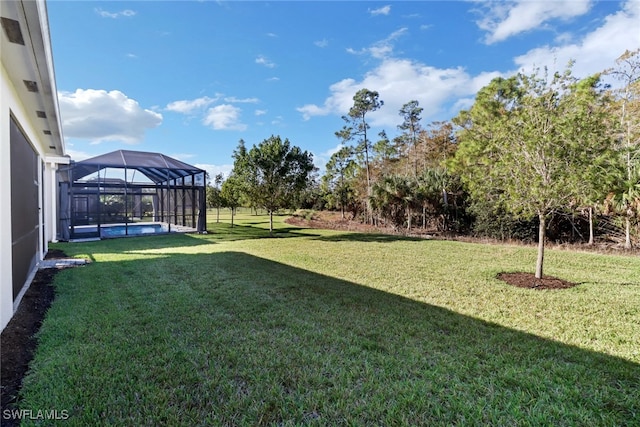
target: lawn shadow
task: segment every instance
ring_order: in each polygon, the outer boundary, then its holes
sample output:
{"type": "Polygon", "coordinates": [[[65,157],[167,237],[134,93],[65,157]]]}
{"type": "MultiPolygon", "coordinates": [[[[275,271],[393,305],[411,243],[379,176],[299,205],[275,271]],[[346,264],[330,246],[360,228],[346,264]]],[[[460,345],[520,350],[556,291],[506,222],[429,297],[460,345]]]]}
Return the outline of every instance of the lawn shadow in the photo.
{"type": "Polygon", "coordinates": [[[168,258],[120,261],[117,270],[137,272],[135,276],[120,276],[110,263],[95,263],[66,273],[65,282],[57,284],[60,295],[43,326],[42,339],[50,344],[36,356],[35,369],[25,389],[24,409],[67,408],[74,425],[90,424],[104,410],[114,423],[143,424],[196,420],[217,425],[336,424],[363,425],[638,425],[640,421],[640,365],[626,360],[546,339],[373,288],[239,252],[207,254],[170,254],[168,258]],[[50,343],[60,335],[67,337],[56,346],[50,343]]]}
{"type": "Polygon", "coordinates": [[[347,232],[326,236],[321,236],[317,237],[317,240],[332,242],[340,242],[344,241],[353,242],[363,242],[370,243],[368,242],[387,243],[401,241],[424,241],[428,239],[418,237],[389,234],[377,233],[347,232]]]}
{"type": "Polygon", "coordinates": [[[202,238],[205,236],[192,233],[171,233],[166,234],[139,236],[133,236],[81,242],[61,242],[53,243],[48,246],[52,249],[58,249],[64,251],[68,256],[73,257],[79,254],[89,254],[91,261],[95,261],[93,255],[97,254],[114,253],[122,253],[155,249],[163,249],[199,246],[213,243],[202,238]]]}
{"type": "Polygon", "coordinates": [[[263,226],[269,222],[260,221],[248,222],[244,221],[240,224],[235,224],[232,226],[229,222],[211,223],[208,226],[208,231],[207,240],[218,241],[233,241],[257,239],[268,238],[282,238],[307,237],[320,236],[307,231],[312,229],[303,228],[295,226],[279,226],[274,229],[272,234],[269,233],[269,229],[263,226]]]}
{"type": "Polygon", "coordinates": [[[270,234],[268,229],[246,225],[231,224],[225,223],[214,223],[209,225],[208,232],[204,234],[186,233],[175,233],[146,236],[134,236],[82,242],[61,242],[50,244],[51,248],[60,249],[72,257],[78,254],[89,254],[90,261],[95,261],[94,254],[121,253],[150,250],[198,246],[233,241],[272,238],[314,237],[319,235],[311,232],[307,229],[294,226],[280,227],[274,230],[273,235],[270,234]]]}

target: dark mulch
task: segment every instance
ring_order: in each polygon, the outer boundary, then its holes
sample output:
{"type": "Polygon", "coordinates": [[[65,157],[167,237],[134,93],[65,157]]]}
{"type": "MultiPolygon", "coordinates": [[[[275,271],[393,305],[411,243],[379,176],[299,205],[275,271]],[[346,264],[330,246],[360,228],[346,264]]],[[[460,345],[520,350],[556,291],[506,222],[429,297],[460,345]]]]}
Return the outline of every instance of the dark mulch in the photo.
{"type": "Polygon", "coordinates": [[[513,286],[538,290],[553,289],[567,289],[578,285],[578,284],[554,277],[550,276],[545,276],[541,279],[537,279],[533,273],[516,272],[508,273],[505,272],[497,274],[497,278],[513,286]]]}
{"type": "MultiPolygon", "coordinates": [[[[23,378],[34,355],[37,344],[35,336],[41,326],[43,319],[55,296],[54,288],[52,284],[53,278],[58,271],[56,268],[40,269],[36,274],[29,288],[25,294],[17,311],[0,335],[0,384],[1,406],[2,410],[15,408],[19,391],[21,387],[23,378]]],[[[64,252],[52,249],[48,251],[46,259],[55,259],[66,258],[64,252]]],[[[2,426],[18,425],[19,420],[9,420],[2,418],[2,426]]]]}

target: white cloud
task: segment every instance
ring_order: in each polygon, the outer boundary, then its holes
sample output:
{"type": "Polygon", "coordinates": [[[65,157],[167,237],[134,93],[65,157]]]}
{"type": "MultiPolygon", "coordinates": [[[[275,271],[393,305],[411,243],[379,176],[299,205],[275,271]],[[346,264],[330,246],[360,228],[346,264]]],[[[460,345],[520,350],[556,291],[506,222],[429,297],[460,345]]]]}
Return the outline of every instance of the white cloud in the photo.
{"type": "Polygon", "coordinates": [[[391,10],[391,5],[386,5],[377,9],[369,10],[369,12],[372,16],[385,15],[389,15],[391,10]]]}
{"type": "Polygon", "coordinates": [[[375,58],[381,59],[389,57],[393,52],[394,46],[394,42],[399,38],[407,33],[408,29],[405,27],[395,31],[386,38],[375,43],[368,47],[357,50],[351,48],[347,48],[347,52],[353,54],[368,54],[375,58]]]}
{"type": "Polygon", "coordinates": [[[207,113],[203,120],[203,124],[212,128],[215,130],[237,130],[241,131],[246,130],[247,126],[241,122],[239,118],[241,111],[239,108],[229,104],[222,104],[208,109],[207,113]]]}
{"type": "Polygon", "coordinates": [[[244,103],[255,104],[260,102],[258,98],[238,98],[233,96],[225,97],[221,94],[216,94],[215,98],[208,97],[206,96],[190,100],[181,100],[172,102],[166,106],[166,110],[184,114],[202,117],[202,123],[206,126],[210,127],[215,130],[244,130],[248,127],[239,120],[241,109],[230,104],[233,103],[244,103]],[[214,106],[211,105],[222,99],[227,103],[214,106]]]}
{"type": "Polygon", "coordinates": [[[70,142],[66,142],[65,152],[72,159],[75,161],[81,161],[90,158],[95,156],[83,151],[80,151],[73,148],[74,144],[70,142]]]}
{"type": "Polygon", "coordinates": [[[423,109],[422,118],[429,121],[445,113],[449,102],[458,98],[471,96],[494,77],[499,76],[497,72],[482,74],[473,78],[463,68],[440,69],[406,59],[386,59],[376,68],[366,74],[362,80],[346,79],[336,83],[330,87],[331,94],[321,106],[309,104],[297,109],[306,121],[314,116],[321,116],[330,114],[345,115],[353,105],[353,97],[359,89],[366,88],[379,93],[379,99],[384,101],[384,106],[377,111],[370,113],[370,125],[396,128],[400,121],[399,110],[404,104],[412,100],[417,100],[423,109]]]}
{"type": "Polygon", "coordinates": [[[78,89],[74,92],[59,92],[58,96],[61,113],[63,130],[66,137],[87,139],[94,143],[106,141],[120,141],[131,144],[141,142],[144,138],[145,131],[158,126],[162,123],[163,118],[161,114],[150,110],[141,108],[137,101],[129,98],[123,93],[116,90],[108,92],[104,90],[85,89],[78,89]]]}
{"type": "Polygon", "coordinates": [[[328,40],[325,38],[326,39],[319,40],[314,42],[314,45],[320,48],[324,48],[328,46],[329,44],[328,40]]]}
{"type": "Polygon", "coordinates": [[[188,162],[189,160],[190,159],[195,157],[196,156],[195,154],[187,153],[173,153],[169,156],[171,157],[184,162],[188,162]]]}
{"type": "Polygon", "coordinates": [[[184,114],[189,114],[201,109],[205,108],[216,101],[219,98],[212,98],[206,96],[191,100],[181,100],[172,102],[166,106],[167,110],[184,114]]]}
{"type": "Polygon", "coordinates": [[[192,166],[198,167],[197,168],[205,170],[209,175],[210,180],[212,185],[214,184],[215,177],[218,173],[222,173],[225,179],[228,177],[233,169],[233,165],[231,164],[216,165],[210,164],[199,164],[197,163],[192,166]]]}
{"type": "Polygon", "coordinates": [[[582,78],[614,66],[615,60],[626,50],[632,50],[640,47],[640,33],[638,29],[640,21],[640,1],[630,0],[623,4],[623,8],[614,14],[605,17],[601,26],[580,40],[573,43],[557,46],[545,46],[534,49],[513,59],[515,63],[525,73],[531,72],[536,67],[547,67],[552,71],[563,70],[570,60],[576,60],[573,70],[574,76],[582,78]]]}
{"type": "Polygon", "coordinates": [[[320,174],[323,175],[327,164],[331,158],[332,155],[337,152],[345,146],[340,142],[338,145],[318,154],[312,152],[315,166],[318,167],[320,174]]]}
{"type": "Polygon", "coordinates": [[[259,99],[257,98],[241,98],[231,97],[227,97],[223,99],[227,102],[234,103],[259,103],[259,99]]]}
{"type": "Polygon", "coordinates": [[[128,9],[123,10],[118,12],[110,12],[103,10],[100,8],[94,8],[95,12],[102,17],[115,19],[121,17],[132,17],[136,15],[136,12],[132,10],[128,9]]]}
{"type": "Polygon", "coordinates": [[[256,58],[255,62],[268,68],[273,68],[275,67],[275,63],[274,63],[264,56],[262,55],[261,55],[256,58]]]}
{"type": "Polygon", "coordinates": [[[584,14],[588,12],[592,4],[592,0],[549,1],[529,0],[517,0],[508,2],[484,2],[480,3],[487,8],[486,15],[476,23],[481,29],[487,31],[485,42],[491,44],[505,40],[512,36],[531,30],[541,28],[546,22],[556,19],[567,20],[584,14]]]}
{"type": "Polygon", "coordinates": [[[267,114],[267,110],[262,110],[259,109],[255,110],[254,114],[257,116],[261,116],[267,114]]]}
{"type": "Polygon", "coordinates": [[[473,104],[476,93],[494,78],[512,75],[519,71],[530,72],[536,67],[548,67],[551,71],[562,70],[571,59],[576,61],[573,70],[575,77],[583,77],[603,70],[614,65],[615,59],[625,51],[640,47],[640,32],[637,27],[640,20],[640,1],[628,0],[619,11],[603,18],[601,26],[580,39],[564,35],[555,41],[561,45],[539,47],[513,59],[517,69],[504,72],[488,71],[473,76],[461,67],[442,69],[412,60],[387,57],[376,67],[359,79],[345,79],[330,86],[329,95],[322,104],[308,104],[298,108],[305,121],[315,116],[345,115],[353,105],[353,96],[360,89],[365,88],[378,92],[385,105],[369,115],[371,125],[395,128],[401,119],[397,113],[403,104],[411,100],[417,100],[423,109],[422,117],[426,122],[455,116],[461,109],[469,108],[473,104]]]}
{"type": "Polygon", "coordinates": [[[333,112],[331,108],[329,107],[328,103],[331,98],[328,98],[325,102],[325,107],[322,107],[315,104],[307,104],[301,107],[297,107],[296,110],[302,114],[305,121],[309,119],[314,116],[322,116],[327,115],[333,112]]]}

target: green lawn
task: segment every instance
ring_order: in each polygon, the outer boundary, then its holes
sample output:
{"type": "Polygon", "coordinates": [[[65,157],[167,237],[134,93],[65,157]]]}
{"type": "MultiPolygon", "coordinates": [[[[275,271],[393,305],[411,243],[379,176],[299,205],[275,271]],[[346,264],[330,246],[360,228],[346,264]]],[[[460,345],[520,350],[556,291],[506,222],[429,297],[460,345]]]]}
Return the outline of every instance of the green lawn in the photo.
{"type": "Polygon", "coordinates": [[[501,271],[533,270],[536,252],[530,247],[406,239],[389,236],[303,229],[287,226],[279,216],[275,238],[268,238],[268,217],[242,214],[235,219],[240,225],[231,229],[225,211],[222,223],[215,223],[215,213],[209,215],[209,235],[173,235],[54,245],[70,255],[92,259],[91,265],[63,271],[56,276],[57,297],[43,325],[36,357],[24,384],[21,408],[34,411],[52,409],[68,411],[69,419],[59,423],[66,426],[315,425],[529,425],[551,426],[640,425],[640,259],[635,257],[548,250],[545,273],[580,283],[579,287],[558,291],[537,291],[510,287],[494,277],[501,271]]]}

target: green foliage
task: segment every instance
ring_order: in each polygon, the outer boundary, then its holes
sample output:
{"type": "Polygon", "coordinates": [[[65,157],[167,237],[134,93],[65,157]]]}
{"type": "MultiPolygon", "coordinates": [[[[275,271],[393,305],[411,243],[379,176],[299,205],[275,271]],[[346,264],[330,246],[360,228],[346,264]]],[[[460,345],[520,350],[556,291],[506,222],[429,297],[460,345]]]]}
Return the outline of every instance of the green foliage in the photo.
{"type": "Polygon", "coordinates": [[[293,207],[295,201],[299,201],[301,193],[305,191],[310,183],[312,173],[315,169],[311,153],[291,145],[288,139],[283,140],[278,136],[272,136],[247,151],[242,143],[234,154],[234,170],[241,181],[241,188],[251,201],[254,206],[262,207],[272,214],[280,209],[293,207]]]}
{"type": "MultiPolygon", "coordinates": [[[[380,218],[399,226],[416,224],[415,217],[421,216],[423,228],[427,222],[443,230],[470,230],[501,238],[521,237],[531,240],[534,232],[526,228],[537,224],[541,258],[549,218],[555,220],[554,238],[564,239],[567,228],[579,235],[574,218],[588,211],[591,228],[583,235],[595,236],[592,219],[602,213],[624,217],[627,239],[640,218],[640,120],[640,60],[640,50],[624,53],[618,60],[616,69],[606,71],[624,83],[614,91],[602,86],[600,73],[579,80],[571,75],[571,63],[564,72],[551,75],[545,70],[535,70],[530,76],[520,73],[508,78],[497,78],[478,92],[475,104],[467,111],[462,111],[450,122],[434,122],[423,128],[419,121],[422,110],[417,101],[408,101],[398,112],[404,121],[397,127],[402,133],[391,141],[384,130],[379,133],[379,140],[373,144],[368,134],[367,113],[381,107],[377,92],[363,89],[355,93],[353,106],[344,118],[346,125],[336,134],[345,145],[353,141],[353,172],[336,186],[335,164],[329,164],[322,186],[329,208],[344,210],[344,206],[351,206],[356,219],[358,210],[365,210],[364,218],[373,221],[369,204],[373,202],[380,218]],[[436,193],[424,181],[430,173],[442,167],[451,181],[436,193]],[[406,184],[414,192],[411,203],[389,202],[395,198],[388,195],[406,184]],[[419,182],[408,185],[407,176],[419,182]],[[492,224],[490,219],[496,215],[500,218],[492,224]]],[[[536,272],[542,275],[542,260],[536,272]]],[[[618,224],[610,218],[607,224],[618,224]]]]}
{"type": "MultiPolygon", "coordinates": [[[[234,215],[235,211],[241,204],[241,200],[243,193],[243,183],[236,175],[232,174],[223,182],[220,193],[221,201],[221,205],[231,209],[231,225],[233,226],[234,215]]],[[[219,211],[218,213],[218,219],[219,217],[219,211]]]]}
{"type": "Polygon", "coordinates": [[[348,115],[342,117],[346,123],[340,131],[336,132],[336,136],[340,138],[344,143],[355,140],[356,144],[354,152],[361,161],[366,179],[366,193],[362,191],[363,203],[367,208],[366,212],[368,220],[372,220],[370,209],[368,203],[368,198],[371,194],[372,176],[371,178],[370,155],[372,142],[368,136],[369,125],[366,118],[367,114],[375,111],[382,107],[384,102],[378,98],[380,93],[363,88],[356,92],[353,98],[354,104],[350,109],[348,115]]]}
{"type": "Polygon", "coordinates": [[[487,237],[503,241],[518,240],[527,243],[531,243],[536,241],[538,223],[537,218],[528,220],[519,219],[515,217],[500,206],[487,199],[474,200],[468,211],[473,215],[473,220],[472,233],[477,236],[487,237]]]}
{"type": "Polygon", "coordinates": [[[206,197],[207,207],[211,208],[215,207],[219,207],[222,203],[221,190],[220,188],[211,186],[206,186],[206,197]]]}
{"type": "Polygon", "coordinates": [[[342,118],[348,123],[336,134],[344,143],[356,139],[356,147],[345,146],[329,160],[323,181],[328,207],[341,210],[344,218],[344,210],[351,210],[355,219],[360,210],[364,210],[368,219],[372,220],[372,213],[376,213],[381,219],[396,227],[406,226],[411,230],[417,216],[421,216],[423,229],[429,221],[442,230],[453,228],[459,230],[463,228],[463,194],[456,178],[441,169],[441,165],[455,150],[451,124],[444,122],[435,123],[427,132],[420,124],[422,109],[416,100],[405,103],[399,112],[404,122],[397,127],[404,133],[390,141],[385,131],[379,133],[379,140],[372,144],[367,135],[366,113],[382,106],[377,93],[363,88],[354,95],[354,104],[348,116],[342,118]],[[434,195],[430,186],[427,182],[433,173],[442,174],[434,195]],[[453,203],[447,204],[448,193],[453,197],[453,203]]]}
{"type": "Polygon", "coordinates": [[[354,182],[357,169],[357,165],[354,159],[354,152],[351,147],[345,146],[332,155],[326,166],[326,171],[323,177],[323,186],[327,194],[326,200],[329,208],[339,209],[344,219],[346,210],[353,211],[358,202],[354,182]]]}
{"type": "Polygon", "coordinates": [[[539,220],[539,254],[535,275],[541,278],[545,235],[545,220],[555,211],[571,204],[578,196],[595,193],[601,169],[600,165],[611,145],[611,141],[606,132],[606,121],[608,117],[601,101],[601,93],[596,90],[597,76],[578,82],[568,69],[562,74],[556,73],[551,78],[546,74],[518,75],[509,79],[497,78],[479,92],[476,102],[470,110],[463,112],[454,120],[460,126],[459,137],[460,144],[455,159],[450,164],[462,177],[474,200],[490,197],[516,218],[529,219],[537,216],[539,220]],[[583,179],[586,172],[590,179],[583,179]]]}
{"type": "Polygon", "coordinates": [[[617,186],[613,192],[611,199],[616,201],[608,205],[618,214],[625,218],[625,248],[630,249],[632,245],[631,240],[631,226],[640,216],[640,60],[640,48],[633,51],[627,51],[616,60],[616,68],[606,71],[622,83],[622,87],[612,93],[614,99],[613,112],[618,119],[617,124],[613,132],[618,141],[617,151],[623,172],[619,177],[617,186]]]}
{"type": "Polygon", "coordinates": [[[371,204],[372,208],[385,219],[389,220],[394,227],[398,227],[405,223],[407,224],[407,228],[411,229],[411,222],[413,214],[413,208],[416,206],[417,184],[416,180],[408,177],[398,175],[384,176],[381,180],[375,183],[372,189],[371,204]]]}
{"type": "Polygon", "coordinates": [[[403,105],[399,112],[403,119],[403,122],[398,127],[402,132],[395,140],[397,145],[403,147],[403,151],[408,154],[408,157],[413,157],[413,162],[412,173],[415,178],[418,173],[418,156],[417,151],[418,141],[418,137],[422,129],[420,122],[423,108],[419,107],[419,101],[413,100],[403,105]]]}
{"type": "Polygon", "coordinates": [[[385,175],[375,183],[372,190],[371,205],[375,212],[396,228],[405,225],[409,231],[412,227],[416,216],[422,216],[422,228],[426,227],[427,215],[435,220],[437,229],[441,231],[458,228],[460,201],[462,195],[461,186],[458,180],[441,168],[429,168],[424,170],[420,176],[416,177],[404,175],[385,175]]]}

